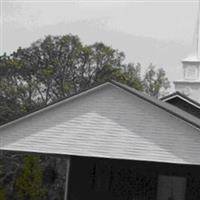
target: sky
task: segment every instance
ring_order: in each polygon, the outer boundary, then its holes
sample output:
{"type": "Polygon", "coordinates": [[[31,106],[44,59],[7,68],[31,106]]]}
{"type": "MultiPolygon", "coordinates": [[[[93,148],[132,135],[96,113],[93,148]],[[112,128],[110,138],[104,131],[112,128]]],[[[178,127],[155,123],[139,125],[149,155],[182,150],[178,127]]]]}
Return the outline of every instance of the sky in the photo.
{"type": "Polygon", "coordinates": [[[0,38],[0,54],[5,52],[9,54],[20,46],[27,47],[33,42],[48,35],[53,35],[74,34],[78,35],[84,44],[91,44],[95,42],[101,41],[108,45],[120,50],[124,52],[126,56],[126,62],[140,62],[145,70],[150,63],[158,67],[164,67],[171,82],[182,77],[181,59],[193,53],[195,29],[197,20],[198,0],[195,0],[99,0],[26,0],[22,1],[18,0],[0,0],[0,21],[1,25],[0,38]]]}

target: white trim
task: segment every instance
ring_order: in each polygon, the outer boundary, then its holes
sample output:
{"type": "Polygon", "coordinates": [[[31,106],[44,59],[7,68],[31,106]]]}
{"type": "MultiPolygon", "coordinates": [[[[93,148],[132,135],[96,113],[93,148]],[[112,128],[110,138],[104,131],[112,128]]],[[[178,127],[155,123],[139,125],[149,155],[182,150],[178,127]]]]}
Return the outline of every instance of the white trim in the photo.
{"type": "Polygon", "coordinates": [[[65,184],[64,199],[65,200],[69,199],[68,198],[69,188],[69,179],[70,169],[71,161],[71,157],[69,157],[71,156],[67,157],[66,165],[66,169],[65,184]]]}

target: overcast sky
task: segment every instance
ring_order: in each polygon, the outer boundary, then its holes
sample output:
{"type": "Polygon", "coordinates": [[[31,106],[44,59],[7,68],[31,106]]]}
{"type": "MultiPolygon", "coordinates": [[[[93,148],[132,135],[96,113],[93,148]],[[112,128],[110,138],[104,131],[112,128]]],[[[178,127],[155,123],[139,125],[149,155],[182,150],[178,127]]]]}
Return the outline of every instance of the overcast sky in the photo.
{"type": "Polygon", "coordinates": [[[198,2],[191,0],[186,1],[180,0],[149,0],[141,1],[103,0],[79,0],[68,1],[66,0],[28,0],[24,1],[14,0],[1,0],[1,54],[4,52],[10,53],[15,50],[20,46],[24,47],[28,46],[36,40],[50,34],[55,35],[69,34],[67,33],[77,34],[85,44],[91,44],[96,41],[102,41],[107,44],[124,52],[127,56],[127,61],[140,62],[146,66],[151,62],[157,66],[165,68],[171,81],[180,77],[181,71],[180,62],[183,57],[191,53],[196,23],[198,2]],[[176,71],[177,76],[173,75],[176,71]]]}

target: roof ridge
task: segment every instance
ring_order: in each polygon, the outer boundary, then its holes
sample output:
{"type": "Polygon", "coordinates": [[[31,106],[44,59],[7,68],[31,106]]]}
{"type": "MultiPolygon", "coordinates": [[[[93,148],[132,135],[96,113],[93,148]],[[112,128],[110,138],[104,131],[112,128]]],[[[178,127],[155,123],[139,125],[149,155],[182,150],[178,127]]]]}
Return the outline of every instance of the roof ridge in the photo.
{"type": "Polygon", "coordinates": [[[200,120],[196,117],[192,115],[187,112],[180,109],[174,106],[161,101],[160,100],[146,94],[138,91],[135,89],[123,84],[112,80],[113,81],[109,81],[113,84],[131,93],[148,102],[160,108],[177,117],[194,126],[199,129],[200,129],[200,120]]]}
{"type": "Polygon", "coordinates": [[[194,127],[200,129],[200,121],[199,119],[184,111],[176,107],[161,101],[160,100],[136,90],[137,89],[132,88],[128,86],[113,80],[109,80],[109,81],[97,84],[96,85],[81,91],[77,93],[67,97],[59,100],[43,107],[26,114],[8,122],[0,126],[0,128],[2,128],[10,125],[11,124],[15,123],[24,119],[32,116],[47,109],[49,109],[53,107],[71,100],[92,91],[104,86],[109,83],[120,88],[121,88],[130,93],[137,96],[142,99],[152,104],[153,105],[158,107],[190,124],[191,125],[196,126],[194,127]]]}

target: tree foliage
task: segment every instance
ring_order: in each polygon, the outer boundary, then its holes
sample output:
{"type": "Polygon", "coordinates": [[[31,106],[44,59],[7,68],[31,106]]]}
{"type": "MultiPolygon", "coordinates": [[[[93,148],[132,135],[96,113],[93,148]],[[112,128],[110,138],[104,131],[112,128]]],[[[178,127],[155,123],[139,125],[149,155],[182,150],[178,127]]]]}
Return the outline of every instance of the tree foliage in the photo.
{"type": "MultiPolygon", "coordinates": [[[[6,200],[6,196],[5,191],[1,183],[0,184],[0,200],[6,200]]],[[[1,164],[0,167],[0,179],[2,174],[1,164]]]]}
{"type": "Polygon", "coordinates": [[[167,78],[166,77],[165,71],[161,68],[156,71],[154,66],[151,64],[148,68],[145,75],[144,80],[144,91],[152,96],[158,97],[160,93],[164,91],[170,87],[170,84],[167,78]]]}
{"type": "Polygon", "coordinates": [[[0,188],[0,200],[6,200],[5,191],[4,192],[3,188],[0,188]]]}
{"type": "Polygon", "coordinates": [[[17,178],[16,183],[16,194],[17,200],[44,200],[45,198],[45,190],[42,184],[43,177],[43,173],[40,165],[38,157],[31,155],[29,155],[24,158],[23,166],[20,174],[17,178]]]}
{"type": "Polygon", "coordinates": [[[19,48],[10,55],[3,54],[0,58],[0,123],[4,123],[14,118],[19,116],[67,96],[92,86],[112,79],[120,82],[157,97],[162,89],[166,89],[170,86],[163,69],[156,70],[152,65],[145,74],[143,77],[141,74],[141,65],[132,63],[124,64],[125,54],[100,42],[89,45],[83,45],[78,37],[73,35],[65,35],[63,36],[48,36],[35,42],[26,48],[19,48]]]}

